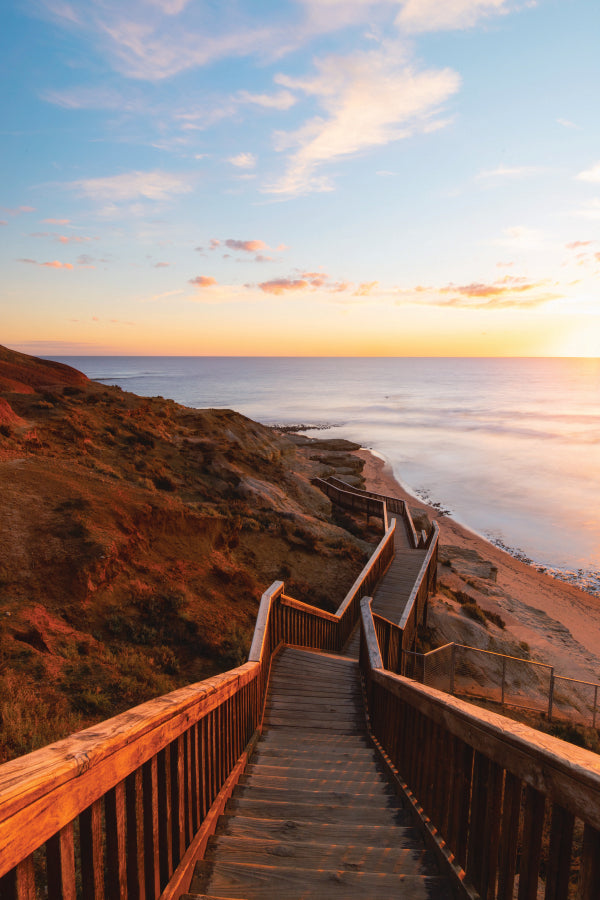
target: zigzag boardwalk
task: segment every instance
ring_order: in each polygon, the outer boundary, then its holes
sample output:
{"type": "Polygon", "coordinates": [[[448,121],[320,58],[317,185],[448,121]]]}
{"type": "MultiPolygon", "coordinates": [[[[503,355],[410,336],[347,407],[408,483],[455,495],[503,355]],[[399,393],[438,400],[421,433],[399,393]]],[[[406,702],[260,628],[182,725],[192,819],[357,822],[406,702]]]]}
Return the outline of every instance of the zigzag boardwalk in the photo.
{"type": "Polygon", "coordinates": [[[285,648],[274,662],[262,736],[256,753],[229,802],[203,861],[198,863],[187,898],[227,898],[299,900],[307,898],[356,899],[451,900],[450,883],[440,876],[434,861],[411,826],[409,814],[377,766],[376,755],[367,737],[357,662],[336,655],[285,648]]]}

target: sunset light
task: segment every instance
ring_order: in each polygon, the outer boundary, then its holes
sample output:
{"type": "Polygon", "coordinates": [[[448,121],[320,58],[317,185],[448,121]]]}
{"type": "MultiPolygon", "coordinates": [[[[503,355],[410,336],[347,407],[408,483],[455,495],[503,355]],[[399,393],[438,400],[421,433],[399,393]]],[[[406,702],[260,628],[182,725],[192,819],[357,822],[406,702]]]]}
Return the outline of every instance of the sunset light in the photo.
{"type": "Polygon", "coordinates": [[[29,352],[98,354],[595,356],[600,353],[597,288],[600,265],[599,127],[593,85],[600,76],[597,47],[600,12],[590,1],[517,3],[510,0],[335,2],[297,0],[268,8],[247,3],[232,21],[225,6],[207,13],[202,2],[151,0],[63,3],[10,4],[3,14],[4,60],[12,91],[3,93],[3,180],[0,215],[3,274],[2,317],[4,343],[29,352]]]}

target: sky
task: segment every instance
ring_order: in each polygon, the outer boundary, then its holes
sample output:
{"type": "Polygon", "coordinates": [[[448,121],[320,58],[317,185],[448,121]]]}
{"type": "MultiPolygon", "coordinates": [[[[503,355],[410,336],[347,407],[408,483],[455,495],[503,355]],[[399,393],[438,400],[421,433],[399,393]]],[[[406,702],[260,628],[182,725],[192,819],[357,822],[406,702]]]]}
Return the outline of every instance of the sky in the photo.
{"type": "Polygon", "coordinates": [[[37,355],[600,356],[600,107],[600,4],[594,0],[106,0],[4,0],[0,14],[0,175],[0,344],[37,355]]]}

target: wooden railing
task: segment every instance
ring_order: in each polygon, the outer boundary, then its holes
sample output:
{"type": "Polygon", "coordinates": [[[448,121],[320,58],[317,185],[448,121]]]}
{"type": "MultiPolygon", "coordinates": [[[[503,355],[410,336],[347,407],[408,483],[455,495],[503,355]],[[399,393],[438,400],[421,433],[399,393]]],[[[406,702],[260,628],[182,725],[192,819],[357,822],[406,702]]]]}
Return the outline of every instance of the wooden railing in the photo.
{"type": "MultiPolygon", "coordinates": [[[[428,533],[423,530],[417,532],[407,502],[401,499],[356,488],[331,475],[324,483],[330,485],[346,492],[352,492],[355,496],[379,501],[385,503],[388,514],[400,516],[405,524],[409,541],[414,549],[422,549],[428,547],[433,537],[431,528],[428,533]]],[[[318,486],[323,490],[325,489],[319,484],[318,486]]]]}
{"type": "Polygon", "coordinates": [[[388,529],[388,514],[386,501],[375,495],[370,495],[353,487],[338,479],[329,479],[313,478],[312,483],[316,486],[340,507],[364,514],[368,519],[370,516],[382,518],[384,531],[388,529]]]}
{"type": "Polygon", "coordinates": [[[334,615],[285,596],[283,582],[276,582],[262,597],[248,663],[224,674],[160,697],[61,741],[0,766],[0,900],[33,900],[37,896],[60,900],[111,898],[115,900],[169,900],[185,889],[194,858],[201,853],[230,794],[246,764],[261,727],[263,705],[272,657],[283,643],[327,650],[341,650],[360,614],[360,598],[373,589],[394,556],[394,521],[334,615]]]}
{"type": "Polygon", "coordinates": [[[577,895],[578,900],[597,900],[600,896],[600,757],[513,721],[385,671],[378,638],[378,627],[371,613],[369,597],[361,601],[361,669],[364,677],[371,731],[432,846],[454,873],[456,887],[466,897],[474,897],[473,888],[482,900],[513,900],[518,885],[518,900],[566,900],[577,895]]]}
{"type": "Polygon", "coordinates": [[[428,549],[399,623],[399,627],[402,632],[402,648],[408,650],[414,645],[418,624],[426,624],[426,615],[428,596],[436,591],[439,532],[438,522],[433,522],[428,549]]]}

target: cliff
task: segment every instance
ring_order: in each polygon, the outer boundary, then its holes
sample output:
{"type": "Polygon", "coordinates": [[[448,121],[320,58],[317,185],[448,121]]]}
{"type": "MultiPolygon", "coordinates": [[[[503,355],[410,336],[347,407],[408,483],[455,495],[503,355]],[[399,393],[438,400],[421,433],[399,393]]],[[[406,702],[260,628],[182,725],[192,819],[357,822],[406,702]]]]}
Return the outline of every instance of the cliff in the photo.
{"type": "Polygon", "coordinates": [[[262,590],[280,577],[291,595],[331,610],[336,607],[364,562],[367,546],[352,520],[343,519],[354,535],[332,520],[329,501],[310,484],[310,477],[323,470],[324,460],[312,461],[287,438],[230,410],[192,410],[160,398],[143,398],[90,381],[74,369],[0,348],[0,762],[144,700],[239,663],[245,656],[262,590]]]}

